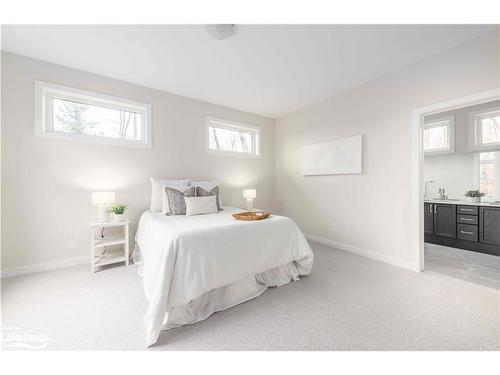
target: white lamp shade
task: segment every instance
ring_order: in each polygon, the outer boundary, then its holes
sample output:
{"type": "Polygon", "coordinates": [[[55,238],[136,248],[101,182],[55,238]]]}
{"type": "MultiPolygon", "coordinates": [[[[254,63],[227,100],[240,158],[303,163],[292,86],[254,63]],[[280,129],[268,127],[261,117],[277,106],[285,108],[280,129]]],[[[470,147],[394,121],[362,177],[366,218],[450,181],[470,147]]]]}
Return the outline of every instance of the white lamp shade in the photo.
{"type": "Polygon", "coordinates": [[[93,192],[92,195],[92,203],[95,205],[104,205],[111,204],[115,202],[115,192],[93,192]]]}
{"type": "Polygon", "coordinates": [[[256,197],[256,190],[254,189],[244,189],[243,192],[243,198],[248,199],[255,199],[256,197]]]}

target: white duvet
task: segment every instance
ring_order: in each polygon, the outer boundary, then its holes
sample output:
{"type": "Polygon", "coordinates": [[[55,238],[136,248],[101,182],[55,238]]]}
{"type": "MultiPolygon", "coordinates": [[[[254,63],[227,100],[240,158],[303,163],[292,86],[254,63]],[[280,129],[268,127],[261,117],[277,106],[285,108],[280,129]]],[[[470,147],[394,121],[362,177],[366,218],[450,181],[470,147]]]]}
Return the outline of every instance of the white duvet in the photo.
{"type": "Polygon", "coordinates": [[[146,296],[149,303],[144,321],[147,327],[147,346],[153,345],[157,340],[161,330],[206,319],[210,314],[258,296],[269,286],[280,286],[311,272],[313,261],[313,254],[302,232],[290,218],[273,215],[267,219],[258,221],[237,221],[231,215],[239,210],[224,206],[224,211],[214,214],[194,216],[168,216],[148,211],[142,214],[136,234],[136,247],[134,253],[134,262],[139,263],[146,296]]]}

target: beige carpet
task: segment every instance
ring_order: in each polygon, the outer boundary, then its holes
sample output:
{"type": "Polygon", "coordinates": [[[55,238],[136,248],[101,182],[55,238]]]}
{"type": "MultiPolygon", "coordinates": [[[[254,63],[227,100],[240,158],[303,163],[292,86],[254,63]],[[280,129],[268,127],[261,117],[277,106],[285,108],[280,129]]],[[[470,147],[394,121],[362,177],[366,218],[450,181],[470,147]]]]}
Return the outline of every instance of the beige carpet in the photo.
{"type": "MultiPolygon", "coordinates": [[[[416,273],[323,246],[312,244],[316,257],[316,263],[311,276],[283,287],[268,290],[260,297],[212,316],[203,322],[163,332],[157,345],[149,350],[455,350],[500,350],[500,296],[497,290],[448,277],[427,273],[416,273]]],[[[141,281],[134,267],[117,267],[91,275],[86,266],[71,268],[2,280],[2,328],[15,328],[20,332],[45,334],[48,339],[46,349],[144,349],[144,327],[141,320],[146,308],[141,281]]]]}

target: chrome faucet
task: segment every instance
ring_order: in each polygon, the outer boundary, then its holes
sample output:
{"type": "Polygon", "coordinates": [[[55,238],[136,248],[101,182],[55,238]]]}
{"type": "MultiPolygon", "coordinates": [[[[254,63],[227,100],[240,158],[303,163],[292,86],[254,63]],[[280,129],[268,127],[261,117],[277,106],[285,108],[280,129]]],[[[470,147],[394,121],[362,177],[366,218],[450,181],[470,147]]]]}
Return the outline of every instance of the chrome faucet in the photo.
{"type": "Polygon", "coordinates": [[[448,197],[445,193],[445,189],[443,188],[439,188],[438,193],[439,191],[439,198],[443,200],[447,199],[448,197]]]}

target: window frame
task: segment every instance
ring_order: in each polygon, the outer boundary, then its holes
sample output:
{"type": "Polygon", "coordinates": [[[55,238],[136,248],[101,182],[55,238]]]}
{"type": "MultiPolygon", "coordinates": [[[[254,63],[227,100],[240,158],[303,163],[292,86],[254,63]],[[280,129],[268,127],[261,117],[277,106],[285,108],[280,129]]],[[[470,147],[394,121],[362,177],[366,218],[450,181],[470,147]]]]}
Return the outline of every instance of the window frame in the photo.
{"type": "Polygon", "coordinates": [[[450,154],[455,152],[455,116],[447,116],[433,119],[426,122],[422,128],[422,145],[425,130],[427,129],[441,127],[443,122],[448,122],[448,124],[443,126],[448,126],[448,147],[444,149],[425,150],[425,144],[423,150],[425,155],[435,155],[450,154]]]}
{"type": "Polygon", "coordinates": [[[34,135],[38,137],[85,142],[101,144],[146,148],[152,148],[151,119],[151,104],[140,102],[127,99],[79,89],[41,81],[35,81],[34,100],[34,135]],[[126,139],[92,135],[70,133],[54,131],[54,121],[53,117],[54,111],[54,98],[95,106],[137,113],[141,115],[141,140],[126,139]]]}
{"type": "Polygon", "coordinates": [[[482,141],[482,127],[480,121],[485,118],[492,117],[491,114],[498,114],[500,117],[500,109],[496,108],[490,108],[481,110],[470,113],[472,118],[471,120],[473,133],[474,145],[475,148],[481,150],[496,149],[500,146],[500,142],[484,143],[482,141]]]}
{"type": "MultiPolygon", "coordinates": [[[[495,174],[499,173],[499,168],[497,153],[499,151],[482,151],[478,153],[478,189],[483,192],[481,188],[481,166],[484,165],[488,165],[488,164],[492,165],[495,170],[495,174]],[[486,162],[481,160],[481,154],[484,153],[492,153],[493,155],[493,159],[492,161],[488,161],[486,162]]],[[[497,199],[495,195],[493,197],[485,195],[485,200],[497,199]]],[[[498,178],[496,178],[495,181],[495,192],[498,196],[498,188],[496,185],[497,180],[498,182],[498,178]]]]}
{"type": "Polygon", "coordinates": [[[261,159],[261,146],[262,142],[261,135],[261,128],[257,126],[245,124],[241,123],[209,116],[207,116],[205,123],[205,145],[206,153],[225,156],[230,156],[248,158],[261,159]],[[252,134],[252,152],[248,153],[226,150],[217,150],[210,148],[210,139],[209,128],[212,126],[228,130],[240,131],[243,130],[252,134]]]}

